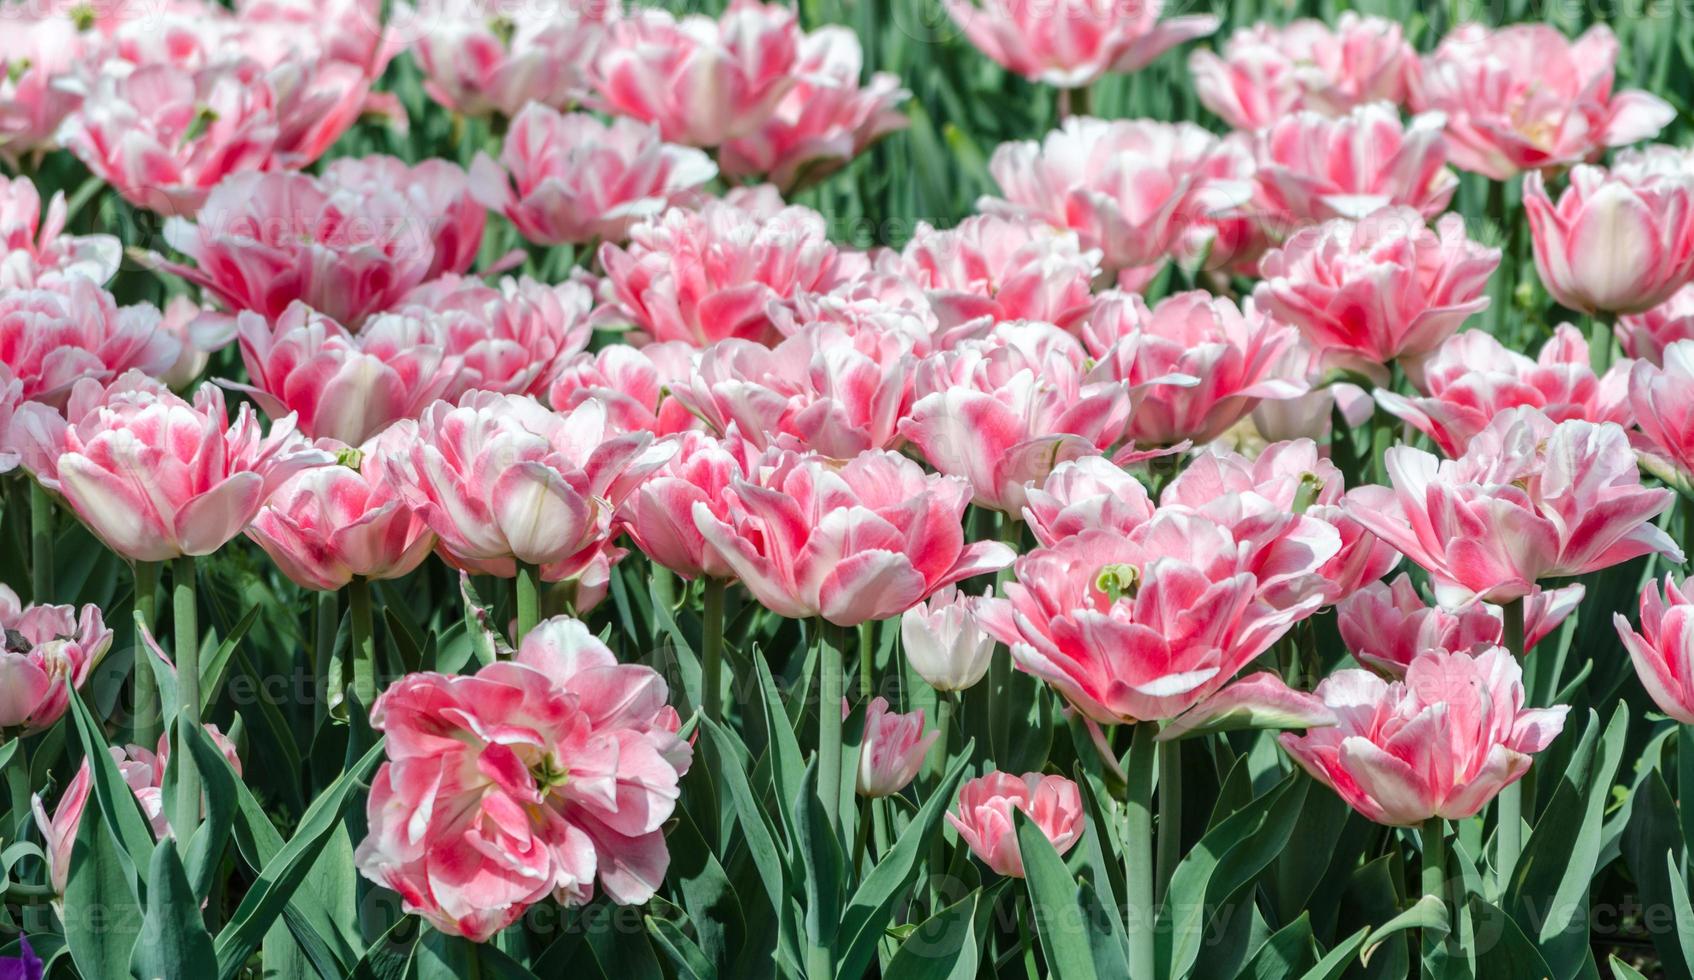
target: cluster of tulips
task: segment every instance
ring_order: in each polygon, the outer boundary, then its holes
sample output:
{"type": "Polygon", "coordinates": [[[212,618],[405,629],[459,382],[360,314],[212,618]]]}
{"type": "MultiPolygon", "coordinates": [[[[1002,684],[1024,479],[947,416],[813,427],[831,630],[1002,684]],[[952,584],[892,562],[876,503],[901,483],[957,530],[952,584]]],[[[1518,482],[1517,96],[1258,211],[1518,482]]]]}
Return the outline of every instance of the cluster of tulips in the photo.
{"type": "MultiPolygon", "coordinates": [[[[1221,19],[1120,0],[946,0],[955,45],[1054,97],[1054,129],[992,150],[974,214],[917,222],[897,243],[846,243],[819,195],[907,122],[911,80],[868,70],[859,35],[776,2],[733,0],[712,15],[619,4],[275,0],[45,3],[8,16],[0,100],[0,487],[0,772],[0,902],[22,976],[528,976],[583,968],[657,976],[1299,976],[1598,977],[1589,913],[1621,861],[1638,904],[1675,913],[1639,930],[1668,977],[1688,973],[1694,863],[1694,589],[1678,578],[1694,510],[1694,151],[1659,142],[1678,110],[1648,91],[1613,90],[1618,41],[1603,24],[1572,40],[1553,26],[1453,24],[1420,52],[1398,22],[1361,15],[1245,26],[1187,59],[1201,122],[1092,116],[1093,90],[1219,31],[1221,19]],[[347,153],[351,133],[399,134],[450,117],[440,155],[347,153]],[[95,230],[97,210],[157,218],[144,241],[95,230]],[[1488,226],[1450,210],[1461,193],[1488,202],[1488,226]],[[251,691],[297,672],[309,681],[284,699],[251,691]]],[[[1654,968],[1631,952],[1609,960],[1619,978],[1654,968]]]]}

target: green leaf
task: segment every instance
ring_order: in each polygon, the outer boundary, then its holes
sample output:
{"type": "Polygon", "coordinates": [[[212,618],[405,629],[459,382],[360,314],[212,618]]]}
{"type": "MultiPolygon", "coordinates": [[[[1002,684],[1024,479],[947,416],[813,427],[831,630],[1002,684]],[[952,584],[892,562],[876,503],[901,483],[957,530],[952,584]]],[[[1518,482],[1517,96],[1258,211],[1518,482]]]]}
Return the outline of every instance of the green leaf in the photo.
{"type": "MultiPolygon", "coordinates": [[[[195,832],[186,854],[186,871],[198,903],[206,899],[216,881],[237,808],[237,796],[234,774],[227,765],[219,764],[222,754],[203,726],[182,722],[177,725],[177,752],[186,747],[201,776],[205,801],[205,818],[195,832]]],[[[174,792],[174,779],[167,779],[166,792],[174,792]]],[[[170,769],[175,770],[180,755],[173,755],[170,769]]]]}
{"type": "MultiPolygon", "coordinates": [[[[1633,793],[1632,813],[1619,844],[1643,904],[1648,909],[1674,909],[1673,889],[1682,882],[1679,870],[1674,868],[1668,873],[1666,859],[1671,858],[1673,866],[1682,847],[1677,806],[1661,772],[1652,770],[1633,793]]],[[[1662,970],[1667,980],[1689,980],[1688,955],[1684,950],[1675,916],[1643,915],[1640,926],[1648,932],[1659,955],[1662,970]]]]}
{"type": "Polygon", "coordinates": [[[1342,941],[1321,958],[1317,964],[1302,976],[1302,980],[1335,980],[1343,975],[1352,963],[1359,949],[1367,939],[1370,929],[1364,928],[1354,933],[1342,941]]]}
{"type": "Polygon", "coordinates": [[[855,980],[863,975],[899,899],[917,875],[920,855],[927,851],[934,835],[939,833],[942,816],[953,801],[971,758],[975,743],[973,739],[966,744],[932,795],[925,802],[891,849],[879,860],[854,893],[845,911],[839,935],[847,941],[837,947],[839,952],[837,976],[846,980],[855,980]]]}
{"type": "Polygon", "coordinates": [[[799,787],[806,765],[793,728],[763,653],[756,650],[752,658],[760,685],[761,705],[769,748],[768,752],[770,773],[777,800],[798,799],[799,787]]]}
{"type": "Polygon", "coordinates": [[[306,811],[292,839],[266,864],[216,941],[220,978],[231,980],[258,946],[272,921],[281,913],[352,802],[366,791],[362,782],[382,757],[384,745],[380,739],[362,759],[322,792],[306,811]]]}
{"type": "Polygon", "coordinates": [[[1025,880],[1031,906],[1037,913],[1034,917],[1043,955],[1050,975],[1067,979],[1088,980],[1096,976],[1093,952],[1085,929],[1086,921],[1077,902],[1077,883],[1042,830],[1022,810],[1014,809],[1012,814],[1019,851],[1025,867],[1025,880]]]}
{"type": "Polygon", "coordinates": [[[143,912],[136,898],[137,884],[133,877],[133,867],[110,831],[100,807],[85,808],[72,848],[69,874],[65,888],[63,925],[72,960],[83,977],[118,977],[128,976],[132,955],[142,928],[143,912]]]}
{"type": "Polygon", "coordinates": [[[982,943],[987,929],[987,920],[993,900],[980,889],[976,889],[960,901],[942,909],[914,928],[904,939],[890,962],[885,976],[887,980],[974,980],[978,973],[982,943]]]}
{"type": "Polygon", "coordinates": [[[1609,966],[1615,980],[1647,980],[1646,976],[1622,961],[1615,954],[1609,957],[1609,966]]]}
{"type": "MultiPolygon", "coordinates": [[[[728,789],[751,857],[759,872],[774,911],[779,912],[785,908],[787,891],[785,882],[784,863],[769,821],[748,780],[746,771],[739,765],[729,764],[722,767],[721,774],[728,789]]],[[[701,718],[701,725],[716,748],[721,759],[738,759],[744,754],[738,736],[720,724],[707,718],[701,718]]]]}
{"type": "Polygon", "coordinates": [[[688,809],[680,807],[672,814],[676,825],[666,834],[672,860],[666,876],[675,882],[701,951],[716,965],[720,973],[729,971],[736,955],[745,941],[746,926],[738,896],[724,869],[703,836],[688,809]]]}
{"type": "Polygon", "coordinates": [[[210,976],[216,970],[216,959],[211,938],[201,918],[199,898],[190,886],[183,864],[174,845],[154,848],[149,871],[147,907],[140,936],[134,947],[130,967],[131,974],[141,980],[173,980],[177,978],[210,976]]]}
{"type": "Polygon", "coordinates": [[[1362,963],[1368,963],[1374,953],[1391,936],[1414,929],[1427,931],[1434,930],[1444,937],[1449,931],[1450,925],[1448,912],[1444,900],[1435,895],[1423,895],[1408,909],[1371,931],[1360,957],[1362,963]]]}
{"type": "Polygon", "coordinates": [[[795,846],[804,868],[805,912],[806,937],[810,945],[833,950],[839,924],[844,858],[827,821],[816,786],[818,768],[815,760],[807,768],[801,783],[799,796],[792,804],[797,815],[795,846]]]}
{"type": "Polygon", "coordinates": [[[631,933],[624,924],[610,921],[613,916],[622,914],[618,908],[604,902],[597,902],[580,909],[580,918],[566,934],[550,946],[534,964],[535,975],[548,978],[567,977],[576,980],[585,977],[597,977],[601,980],[663,980],[663,971],[645,931],[631,933]]]}
{"type": "Polygon", "coordinates": [[[1302,911],[1299,917],[1270,936],[1253,954],[1240,976],[1240,980],[1280,980],[1298,975],[1315,964],[1315,942],[1308,915],[1302,911]]]}
{"type": "MultiPolygon", "coordinates": [[[[404,980],[409,970],[420,929],[417,918],[406,915],[387,930],[358,961],[348,975],[351,980],[404,980]]],[[[320,975],[327,977],[339,976],[340,974],[320,970],[320,975]]]]}
{"type": "Polygon", "coordinates": [[[534,980],[537,976],[490,943],[478,943],[430,929],[423,934],[413,953],[414,977],[418,980],[534,980]]]}
{"type": "Polygon", "coordinates": [[[261,607],[254,604],[244,615],[210,655],[202,658],[201,675],[201,713],[210,712],[221,689],[222,682],[237,646],[249,631],[259,615],[261,607]]]}
{"type": "Polygon", "coordinates": [[[71,689],[69,699],[71,712],[90,768],[93,797],[104,819],[104,824],[115,837],[126,880],[140,881],[140,869],[149,863],[154,845],[151,829],[134,796],[109,752],[109,747],[99,726],[78,694],[71,689]]]}
{"type": "Polygon", "coordinates": [[[1496,977],[1509,977],[1515,980],[1541,980],[1555,975],[1536,947],[1519,927],[1518,923],[1502,909],[1474,894],[1471,898],[1472,914],[1478,939],[1477,976],[1486,980],[1496,977]]]}
{"type": "Polygon", "coordinates": [[[644,920],[649,933],[661,951],[665,953],[677,970],[679,976],[689,980],[712,980],[718,976],[718,972],[699,946],[671,921],[648,915],[644,920]]]}

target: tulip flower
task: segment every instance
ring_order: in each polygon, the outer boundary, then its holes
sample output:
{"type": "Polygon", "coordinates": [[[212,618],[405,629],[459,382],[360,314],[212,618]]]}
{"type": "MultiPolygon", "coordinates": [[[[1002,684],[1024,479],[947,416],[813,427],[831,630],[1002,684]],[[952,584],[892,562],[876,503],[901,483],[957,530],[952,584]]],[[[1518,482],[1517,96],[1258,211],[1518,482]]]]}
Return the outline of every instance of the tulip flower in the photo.
{"type": "Polygon", "coordinates": [[[1298,764],[1367,819],[1392,826],[1412,826],[1432,817],[1466,820],[1529,770],[1532,755],[1546,748],[1563,728],[1567,706],[1526,710],[1520,665],[1508,650],[1494,646],[1478,654],[1435,650],[1419,654],[1408,666],[1404,680],[1387,681],[1365,670],[1341,670],[1322,681],[1314,692],[1336,713],[1338,724],[1299,735],[1283,733],[1280,744],[1298,764]]]}
{"type": "Polygon", "coordinates": [[[5,647],[0,652],[0,729],[26,734],[46,729],[60,718],[69,706],[70,689],[80,690],[111,645],[112,631],[105,627],[99,608],[91,603],[80,610],[70,605],[33,604],[25,608],[11,588],[0,584],[0,631],[4,631],[5,647]]]}
{"type": "Polygon", "coordinates": [[[423,276],[426,281],[446,275],[459,275],[468,271],[478,257],[486,222],[485,207],[474,198],[470,177],[458,165],[442,159],[429,159],[412,166],[392,156],[376,155],[360,158],[341,157],[325,166],[322,181],[331,187],[373,197],[396,191],[412,205],[433,247],[432,261],[423,276]]]}
{"type": "Polygon", "coordinates": [[[636,348],[620,344],[609,345],[596,353],[581,352],[563,361],[548,386],[547,402],[560,411],[569,411],[589,399],[601,401],[609,411],[614,427],[621,431],[646,430],[662,437],[698,427],[699,421],[680,401],[672,397],[669,390],[691,376],[697,368],[700,350],[678,341],[636,348]]]}
{"type": "Polygon", "coordinates": [[[1277,229],[1338,218],[1360,219],[1383,207],[1405,206],[1431,218],[1446,209],[1459,183],[1456,175],[1445,166],[1444,119],[1438,114],[1424,114],[1403,125],[1394,105],[1372,102],[1334,119],[1309,110],[1282,117],[1255,135],[1257,193],[1253,208],[1277,229]]]}
{"type": "Polygon", "coordinates": [[[1249,299],[1240,307],[1230,300],[1199,291],[1176,294],[1151,307],[1138,295],[1115,291],[1101,294],[1080,330],[1085,349],[1101,365],[1093,376],[1108,374],[1133,386],[1148,386],[1128,420],[1125,436],[1137,444],[1168,446],[1186,441],[1207,442],[1217,438],[1264,401],[1295,397],[1307,391],[1303,380],[1282,373],[1285,352],[1299,340],[1296,330],[1261,313],[1249,299]],[[1194,385],[1156,383],[1165,378],[1197,379],[1194,385]]]}
{"type": "MultiPolygon", "coordinates": [[[[925,720],[922,710],[905,713],[891,712],[886,698],[876,697],[868,705],[864,720],[863,737],[858,754],[859,766],[856,778],[856,790],[859,795],[873,799],[898,794],[915,778],[930,747],[942,733],[935,731],[924,734],[925,720]]],[[[843,717],[850,713],[844,700],[843,717]]]]}
{"type": "Polygon", "coordinates": [[[726,580],[735,576],[732,567],[706,542],[693,517],[695,503],[703,503],[717,519],[727,516],[731,503],[729,488],[733,481],[746,478],[756,465],[758,451],[733,428],[721,439],[700,431],[687,431],[678,436],[676,454],[644,481],[626,503],[628,531],[640,549],[651,560],[689,580],[701,576],[726,580]]]}
{"type": "Polygon", "coordinates": [[[1679,586],[1668,572],[1664,580],[1662,594],[1657,583],[1648,583],[1639,597],[1640,630],[1632,629],[1623,613],[1614,613],[1614,625],[1644,688],[1660,710],[1683,725],[1694,725],[1694,649],[1687,626],[1691,607],[1687,579],[1679,586]]]}
{"type": "Polygon", "coordinates": [[[1694,174],[1640,172],[1620,167],[1611,174],[1592,166],[1578,166],[1571,171],[1569,185],[1555,203],[1549,198],[1539,172],[1527,175],[1524,184],[1524,206],[1529,222],[1537,271],[1548,292],[1563,305],[1588,313],[1640,313],[1659,305],[1694,279],[1694,174]]]}
{"type": "Polygon", "coordinates": [[[1613,92],[1614,67],[1619,42],[1605,24],[1596,24],[1573,43],[1548,23],[1520,23],[1493,30],[1471,22],[1454,28],[1412,74],[1410,102],[1417,111],[1440,111],[1446,115],[1450,160],[1456,167],[1502,181],[1521,171],[1535,171],[1592,160],[1607,147],[1621,146],[1653,137],[1676,116],[1673,107],[1643,91],[1613,92]]]}
{"type": "Polygon", "coordinates": [[[1216,16],[1202,15],[1159,19],[1165,4],[1159,1],[1124,5],[1114,0],[1062,0],[1058,4],[1018,0],[972,0],[947,0],[946,9],[974,46],[1003,67],[1030,80],[1065,89],[1086,88],[1107,72],[1124,73],[1140,70],[1170,48],[1216,31],[1219,21],[1216,16]]]}
{"type": "Polygon", "coordinates": [[[772,113],[755,131],[728,141],[719,148],[719,159],[726,175],[739,178],[761,176],[785,192],[802,189],[835,172],[886,134],[905,128],[908,122],[896,107],[910,96],[893,73],[875,72],[866,86],[859,85],[864,57],[857,35],[843,27],[825,26],[809,33],[801,41],[795,82],[776,104],[772,113]]]}
{"type": "Polygon", "coordinates": [[[82,103],[82,93],[68,83],[87,54],[88,44],[73,18],[54,12],[39,12],[34,7],[11,12],[4,49],[0,56],[0,83],[0,155],[17,171],[20,160],[54,148],[62,122],[82,103]]]}
{"type": "MultiPolygon", "coordinates": [[[[1476,602],[1453,611],[1426,605],[1408,576],[1402,573],[1390,583],[1372,582],[1340,602],[1337,607],[1337,624],[1344,643],[1357,660],[1386,674],[1401,677],[1417,654],[1432,649],[1472,653],[1502,643],[1503,629],[1499,608],[1476,602]]],[[[1581,602],[1586,590],[1580,583],[1554,590],[1535,590],[1525,600],[1524,646],[1526,652],[1559,627],[1581,602]]]]}
{"type": "Polygon", "coordinates": [[[1255,288],[1254,300],[1272,316],[1297,327],[1329,368],[1352,369],[1386,382],[1388,363],[1399,358],[1411,368],[1455,333],[1467,318],[1487,307],[1486,282],[1500,262],[1500,250],[1481,246],[1466,237],[1463,220],[1458,215],[1444,215],[1431,231],[1420,214],[1408,208],[1385,208],[1359,221],[1335,220],[1299,232],[1261,261],[1262,282],[1255,288]]]}
{"type": "Polygon", "coordinates": [[[1027,489],[1023,516],[1039,545],[1049,547],[1086,530],[1104,528],[1126,535],[1148,520],[1154,512],[1154,505],[1140,481],[1103,456],[1085,456],[1057,465],[1041,484],[1032,484],[1027,489]]]}
{"type": "Polygon", "coordinates": [[[527,277],[504,277],[494,285],[475,277],[449,276],[430,281],[408,292],[400,301],[399,311],[416,316],[420,308],[440,324],[445,352],[459,361],[459,376],[443,397],[450,401],[469,389],[540,396],[564,364],[587,347],[592,331],[590,318],[595,303],[591,286],[576,277],[550,286],[527,277]]]}
{"type": "Polygon", "coordinates": [[[718,171],[711,158],[698,149],[662,142],[655,126],[622,117],[605,124],[588,113],[563,114],[533,102],[517,114],[503,140],[499,163],[480,152],[472,166],[472,191],[482,206],[508,217],[529,242],[547,245],[626,241],[631,225],[659,214],[672,204],[689,202],[718,171]]]}
{"type": "Polygon", "coordinates": [[[1672,491],[1642,487],[1627,435],[1617,424],[1574,421],[1556,423],[1534,408],[1517,408],[1500,413],[1457,460],[1445,460],[1409,446],[1391,447],[1384,456],[1392,487],[1365,486],[1355,489],[1343,504],[1350,516],[1432,574],[1438,599],[1451,607],[1477,598],[1501,604],[1530,595],[1538,580],[1585,574],[1656,551],[1682,562],[1680,549],[1651,519],[1672,504],[1672,491]]]}
{"type": "Polygon", "coordinates": [[[561,616],[541,623],[527,634],[515,657],[486,665],[474,675],[410,674],[386,689],[372,708],[372,726],[385,733],[387,760],[376,773],[367,806],[368,836],[355,848],[355,864],[368,879],[398,892],[405,908],[446,933],[484,942],[549,894],[567,905],[583,905],[594,897],[596,883],[617,904],[641,904],[654,896],[670,861],[662,831],[679,798],[679,779],[690,767],[692,748],[676,735],[680,722],[662,676],[645,665],[623,664],[579,622],[561,616]]]}
{"type": "Polygon", "coordinates": [[[1341,540],[1334,527],[1313,517],[1292,514],[1253,494],[1230,494],[1199,510],[1183,506],[1163,508],[1126,535],[1108,530],[1089,530],[1025,554],[1014,565],[1016,580],[1005,585],[1005,598],[982,602],[976,609],[981,626],[1008,646],[1018,667],[1047,682],[1089,719],[1105,724],[1172,719],[1214,693],[1297,622],[1322,606],[1329,586],[1318,570],[1339,552],[1341,540]]]}
{"type": "Polygon", "coordinates": [[[1449,338],[1421,367],[1421,398],[1380,389],[1374,394],[1382,408],[1429,436],[1449,458],[1460,456],[1473,439],[1501,411],[1526,405],[1540,410],[1555,422],[1577,419],[1628,425],[1632,417],[1627,403],[1629,365],[1617,364],[1598,379],[1591,367],[1588,343],[1574,327],[1563,323],[1534,359],[1508,349],[1482,329],[1466,331],[1449,338]]]}
{"type": "Polygon", "coordinates": [[[733,0],[718,19],[693,14],[678,20],[667,11],[647,7],[611,24],[589,72],[597,109],[657,124],[665,141],[710,148],[756,132],[795,83],[803,39],[796,14],[784,5],[746,0],[733,0]]]}
{"type": "Polygon", "coordinates": [[[1654,365],[1662,365],[1666,349],[1676,341],[1694,339],[1694,283],[1683,287],[1657,306],[1640,313],[1618,316],[1613,330],[1625,357],[1645,360],[1654,365]]]}
{"type": "Polygon", "coordinates": [[[514,119],[529,103],[564,110],[586,95],[588,69],[604,42],[607,26],[619,17],[618,0],[604,2],[512,5],[477,1],[431,4],[401,27],[418,38],[411,50],[425,78],[424,89],[432,99],[451,111],[468,116],[502,115],[514,119]]]}
{"type": "Polygon", "coordinates": [[[251,406],[243,404],[231,424],[220,388],[210,384],[200,387],[192,405],[137,372],[129,372],[105,388],[90,378],[76,384],[63,417],[38,403],[22,406],[14,417],[14,434],[23,426],[35,433],[24,460],[37,460],[33,474],[43,486],[60,494],[89,529],[115,552],[133,561],[150,562],[212,553],[243,531],[273,490],[298,471],[332,462],[331,454],[314,448],[296,431],[293,415],[277,419],[266,436],[251,406]]]}
{"type": "Polygon", "coordinates": [[[968,484],[959,478],[927,474],[911,459],[889,452],[864,452],[844,463],[773,448],[744,479],[731,480],[727,510],[721,516],[703,501],[692,505],[696,526],[708,545],[763,606],[790,618],[821,617],[842,628],[897,616],[946,585],[1007,566],[1015,553],[1005,544],[989,541],[966,543],[960,521],[971,496],[968,484]]]}
{"type": "Polygon", "coordinates": [[[1085,315],[1093,301],[1090,284],[1099,272],[1099,252],[1080,248],[1077,235],[1027,221],[983,215],[968,218],[953,229],[943,232],[921,223],[901,254],[906,271],[925,292],[943,328],[959,327],[984,318],[996,323],[1011,320],[1038,320],[1065,326],[1085,315]]]}
{"type": "Polygon", "coordinates": [[[1627,366],[1629,404],[1640,433],[1637,445],[1643,466],[1669,485],[1687,491],[1694,488],[1694,404],[1689,399],[1690,385],[1694,383],[1694,340],[1672,342],[1664,351],[1662,369],[1643,359],[1627,366]]]}
{"type": "Polygon", "coordinates": [[[1113,271],[1134,267],[1154,267],[1178,246],[1181,238],[1207,219],[1230,214],[1250,199],[1252,184],[1240,177],[1237,156],[1250,170],[1251,158],[1244,146],[1222,140],[1192,124],[1071,117],[1041,141],[1007,142],[996,149],[988,165],[1003,197],[981,199],[978,208],[987,213],[1038,221],[1076,232],[1084,248],[1101,250],[1104,268],[1113,271]]]}
{"type": "Polygon", "coordinates": [[[826,292],[846,280],[847,271],[838,248],[828,240],[824,216],[804,207],[783,207],[768,215],[727,200],[712,200],[697,210],[675,208],[631,228],[627,247],[603,244],[599,256],[605,272],[605,290],[616,304],[607,316],[634,324],[651,340],[684,341],[703,347],[728,337],[768,342],[774,339],[773,310],[805,292],[826,292]]]}
{"type": "Polygon", "coordinates": [[[276,563],[285,576],[303,588],[336,592],[357,577],[367,580],[396,579],[411,573],[427,556],[436,541],[421,516],[405,503],[387,477],[379,448],[368,445],[359,466],[334,465],[313,468],[294,475],[274,490],[246,532],[276,563]]]}
{"type": "Polygon", "coordinates": [[[980,681],[988,669],[995,644],[994,638],[981,630],[976,621],[975,608],[980,601],[992,598],[992,588],[979,597],[961,594],[951,585],[935,592],[928,601],[914,606],[901,616],[902,649],[911,668],[932,687],[943,692],[966,690],[980,681]]]}
{"type": "Polygon", "coordinates": [[[997,770],[960,786],[957,812],[949,811],[945,816],[975,856],[997,874],[1021,879],[1025,872],[1012,815],[1014,809],[1022,811],[1063,856],[1083,834],[1084,820],[1080,791],[1076,783],[1061,776],[1029,772],[1019,777],[997,770]]]}
{"type": "Polygon", "coordinates": [[[1236,129],[1252,131],[1270,126],[1300,110],[1340,117],[1358,106],[1381,101],[1397,104],[1406,99],[1408,75],[1417,59],[1398,22],[1345,11],[1333,27],[1318,20],[1300,19],[1283,26],[1262,22],[1236,31],[1223,47],[1221,56],[1202,49],[1193,53],[1188,62],[1201,103],[1236,129]]]}
{"type": "Polygon", "coordinates": [[[0,359],[21,387],[21,398],[62,407],[73,386],[85,378],[105,383],[130,370],[156,375],[165,372],[178,359],[182,344],[162,326],[160,311],[149,305],[119,307],[112,296],[93,280],[76,274],[51,274],[42,277],[32,288],[0,289],[0,359]]]}
{"type": "Polygon", "coordinates": [[[55,191],[44,214],[39,192],[28,176],[11,178],[0,177],[0,246],[5,250],[0,262],[0,289],[21,289],[33,287],[57,274],[82,276],[101,286],[110,280],[122,261],[122,246],[116,237],[102,234],[79,236],[64,233],[69,210],[63,191],[55,191]]]}

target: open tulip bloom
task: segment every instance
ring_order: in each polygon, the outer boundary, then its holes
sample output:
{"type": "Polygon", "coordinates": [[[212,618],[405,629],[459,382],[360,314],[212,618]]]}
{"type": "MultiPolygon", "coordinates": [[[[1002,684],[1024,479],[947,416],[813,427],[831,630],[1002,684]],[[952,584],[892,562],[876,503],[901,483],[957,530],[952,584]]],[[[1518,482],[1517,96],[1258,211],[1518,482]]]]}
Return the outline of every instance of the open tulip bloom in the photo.
{"type": "Polygon", "coordinates": [[[42,0],[9,9],[0,41],[0,423],[0,978],[362,977],[887,978],[1558,980],[1694,976],[1694,584],[1694,119],[1694,18],[1628,8],[1524,23],[1433,20],[1411,0],[1194,8],[1164,0],[548,0],[42,0]]]}

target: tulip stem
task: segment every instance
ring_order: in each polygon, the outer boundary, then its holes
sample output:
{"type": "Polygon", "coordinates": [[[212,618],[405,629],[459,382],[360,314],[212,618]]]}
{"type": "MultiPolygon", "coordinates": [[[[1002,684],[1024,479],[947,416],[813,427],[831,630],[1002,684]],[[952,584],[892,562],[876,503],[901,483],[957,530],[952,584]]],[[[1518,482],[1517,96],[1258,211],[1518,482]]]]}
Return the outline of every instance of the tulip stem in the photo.
{"type": "Polygon", "coordinates": [[[372,607],[369,581],[362,576],[354,576],[348,584],[350,620],[352,635],[351,651],[354,694],[361,709],[368,711],[377,695],[372,607]]]}
{"type": "Polygon", "coordinates": [[[1589,349],[1591,366],[1596,376],[1603,375],[1610,367],[1613,361],[1614,332],[1611,314],[1604,312],[1589,314],[1589,349]]]}
{"type": "MultiPolygon", "coordinates": [[[[177,723],[179,733],[186,726],[196,728],[201,724],[200,693],[199,634],[197,618],[196,575],[195,558],[181,555],[172,561],[173,615],[178,698],[177,723]]],[[[177,768],[177,798],[172,826],[180,847],[185,853],[199,823],[201,794],[200,775],[187,745],[180,744],[171,759],[177,768]]]]}
{"type": "MultiPolygon", "coordinates": [[[[1522,838],[1523,784],[1520,779],[1506,786],[1498,796],[1496,840],[1496,861],[1498,891],[1503,895],[1510,882],[1521,851],[1522,838]]],[[[1521,662],[1525,656],[1524,599],[1519,598],[1502,605],[1503,644],[1521,662]]]]}
{"type": "Polygon", "coordinates": [[[143,746],[155,746],[162,729],[162,708],[157,679],[147,660],[149,656],[145,632],[153,630],[157,621],[157,592],[160,576],[160,565],[154,562],[136,561],[133,566],[134,586],[133,610],[135,614],[134,641],[132,728],[135,742],[143,746]]]}
{"type": "Polygon", "coordinates": [[[516,565],[515,594],[516,600],[516,626],[513,645],[520,645],[529,632],[538,622],[538,603],[539,569],[535,565],[517,560],[516,565]]]}
{"type": "Polygon", "coordinates": [[[1127,811],[1124,862],[1127,902],[1126,922],[1129,948],[1129,977],[1154,977],[1156,972],[1153,825],[1152,801],[1156,766],[1156,723],[1142,722],[1135,725],[1127,769],[1127,811]]]}
{"type": "Polygon", "coordinates": [[[1678,789],[1679,811],[1684,844],[1683,856],[1684,876],[1694,890],[1694,841],[1694,725],[1683,724],[1679,728],[1677,752],[1678,762],[1678,789]]]}
{"type": "Polygon", "coordinates": [[[11,808],[9,818],[11,825],[7,830],[8,839],[17,839],[23,836],[19,831],[31,812],[30,768],[26,745],[20,735],[15,740],[16,746],[6,768],[6,781],[8,788],[11,808]]]}
{"type": "MultiPolygon", "coordinates": [[[[1440,899],[1444,907],[1447,903],[1446,886],[1446,847],[1444,819],[1433,815],[1424,822],[1421,832],[1423,850],[1421,866],[1421,890],[1423,895],[1433,895],[1440,899]]],[[[1441,941],[1442,936],[1425,929],[1423,933],[1425,958],[1435,951],[1441,941]]]]}
{"type": "Polygon", "coordinates": [[[1180,741],[1173,740],[1157,744],[1157,794],[1158,798],[1157,857],[1154,899],[1155,903],[1161,901],[1168,887],[1176,865],[1180,858],[1182,808],[1181,803],[1181,770],[1180,741]]]}
{"type": "Polygon", "coordinates": [[[845,630],[819,617],[817,624],[817,639],[819,650],[818,716],[819,720],[818,757],[818,790],[830,832],[839,835],[842,773],[842,727],[841,704],[844,696],[843,653],[845,630]]]}
{"type": "Polygon", "coordinates": [[[30,486],[31,576],[32,598],[36,604],[51,604],[55,597],[55,586],[53,570],[53,500],[41,483],[31,480],[30,486]]]}
{"type": "Polygon", "coordinates": [[[343,681],[339,674],[339,665],[334,656],[339,625],[338,595],[334,592],[320,592],[317,597],[314,614],[315,622],[314,674],[317,699],[317,709],[314,716],[316,724],[321,724],[334,697],[339,697],[343,681]]]}
{"type": "Polygon", "coordinates": [[[928,775],[938,778],[945,773],[951,727],[953,722],[955,693],[950,691],[937,692],[935,719],[937,737],[931,748],[925,765],[928,775]]]}
{"type": "Polygon", "coordinates": [[[874,694],[875,638],[874,624],[868,621],[858,626],[859,654],[859,694],[860,700],[868,702],[874,694]]]}
{"type": "Polygon", "coordinates": [[[702,686],[702,705],[705,716],[715,722],[720,720],[722,695],[721,686],[725,584],[722,579],[706,578],[703,587],[702,686]]]}

